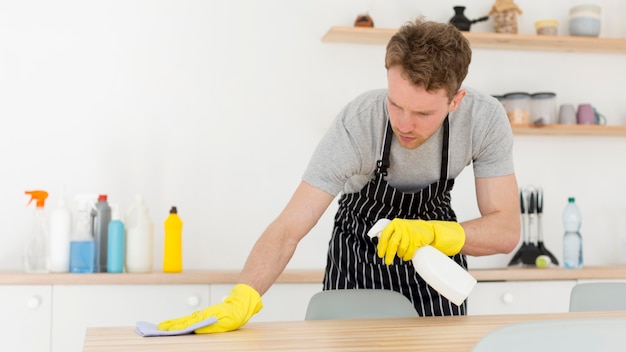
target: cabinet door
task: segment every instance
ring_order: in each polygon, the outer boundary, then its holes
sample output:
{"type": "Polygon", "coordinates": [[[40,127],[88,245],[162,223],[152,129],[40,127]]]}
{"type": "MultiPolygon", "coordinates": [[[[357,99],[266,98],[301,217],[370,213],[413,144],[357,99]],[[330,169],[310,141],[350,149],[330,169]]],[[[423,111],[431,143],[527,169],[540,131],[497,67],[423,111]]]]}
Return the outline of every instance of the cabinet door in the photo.
{"type": "Polygon", "coordinates": [[[54,313],[52,333],[52,352],[77,352],[82,351],[84,338],[87,327],[105,326],[135,326],[137,321],[146,321],[156,323],[168,319],[186,315],[208,304],[209,293],[208,285],[59,285],[53,287],[54,301],[53,309],[54,313]]]}
{"type": "Polygon", "coordinates": [[[39,286],[35,285],[21,286],[10,286],[0,286],[0,311],[3,317],[0,321],[0,329],[2,338],[0,342],[1,350],[6,351],[43,352],[50,351],[50,335],[51,329],[50,325],[52,308],[51,298],[52,286],[39,286]]]}
{"type": "Polygon", "coordinates": [[[548,313],[569,311],[569,298],[572,287],[576,284],[576,280],[559,280],[557,281],[529,281],[507,282],[479,282],[475,287],[468,298],[468,315],[503,314],[548,313]]]}
{"type": "MultiPolygon", "coordinates": [[[[251,318],[250,322],[303,320],[305,315],[309,300],[313,294],[322,290],[322,283],[317,284],[275,284],[262,296],[263,305],[263,309],[251,318]]],[[[228,294],[234,285],[212,284],[211,287],[211,304],[220,303],[228,294]]]]}

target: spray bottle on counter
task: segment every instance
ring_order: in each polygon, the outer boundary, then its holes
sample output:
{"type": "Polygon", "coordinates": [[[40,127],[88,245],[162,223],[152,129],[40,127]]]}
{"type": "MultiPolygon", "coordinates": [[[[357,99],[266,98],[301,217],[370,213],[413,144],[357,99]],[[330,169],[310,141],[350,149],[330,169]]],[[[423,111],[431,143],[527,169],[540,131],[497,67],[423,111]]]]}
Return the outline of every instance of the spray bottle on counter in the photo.
{"type": "Polygon", "coordinates": [[[30,237],[26,246],[23,259],[25,272],[30,273],[48,273],[48,266],[47,245],[46,243],[47,233],[45,225],[45,210],[44,212],[45,201],[48,196],[48,192],[41,190],[34,190],[32,191],[25,191],[25,194],[32,196],[27,205],[28,207],[34,199],[36,202],[36,207],[30,220],[29,229],[30,237]]]}
{"type": "Polygon", "coordinates": [[[170,210],[169,214],[164,223],[164,245],[163,268],[163,272],[168,273],[177,273],[182,272],[182,231],[183,223],[178,214],[176,206],[172,206],[170,210]]]}
{"type": "Polygon", "coordinates": [[[69,272],[70,247],[70,242],[72,227],[72,217],[71,210],[65,205],[65,193],[63,190],[56,206],[51,209],[49,221],[50,227],[49,229],[50,233],[49,271],[54,272],[69,272]]]}
{"type": "Polygon", "coordinates": [[[111,210],[111,220],[108,225],[108,239],[107,262],[107,272],[112,273],[124,273],[125,242],[125,231],[123,222],[120,219],[119,212],[119,208],[117,204],[110,204],[111,210]]]}
{"type": "Polygon", "coordinates": [[[73,228],[73,232],[72,239],[70,243],[70,273],[93,273],[95,264],[95,245],[93,237],[91,211],[95,209],[96,195],[77,195],[75,201],[77,207],[75,217],[75,224],[73,228]]]}
{"type": "Polygon", "coordinates": [[[126,215],[126,271],[130,273],[144,273],[152,271],[153,261],[153,224],[150,218],[148,209],[141,195],[137,195],[135,203],[128,211],[126,215]]]}
{"type": "Polygon", "coordinates": [[[108,249],[108,226],[111,219],[111,209],[107,201],[107,195],[101,193],[98,198],[94,208],[91,213],[93,228],[93,235],[95,246],[95,265],[94,272],[107,272],[107,261],[108,257],[107,253],[108,249]]]}

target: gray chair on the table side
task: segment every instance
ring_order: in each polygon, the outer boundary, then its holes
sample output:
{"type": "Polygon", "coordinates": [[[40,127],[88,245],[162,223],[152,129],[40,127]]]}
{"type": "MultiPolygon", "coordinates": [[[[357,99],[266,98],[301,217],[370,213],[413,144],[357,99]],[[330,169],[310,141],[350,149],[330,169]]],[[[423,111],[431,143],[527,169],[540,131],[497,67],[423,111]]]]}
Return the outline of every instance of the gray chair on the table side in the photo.
{"type": "Polygon", "coordinates": [[[583,283],[575,285],[572,290],[570,296],[570,301],[569,312],[600,311],[626,310],[626,282],[598,282],[596,283],[583,283]]]}
{"type": "Polygon", "coordinates": [[[626,317],[591,317],[589,318],[580,318],[549,320],[542,320],[517,323],[502,326],[491,331],[481,338],[473,347],[472,352],[492,352],[496,351],[517,352],[565,351],[574,352],[600,351],[605,352],[623,352],[626,345],[626,317]]]}
{"type": "Polygon", "coordinates": [[[378,289],[341,289],[339,290],[328,290],[319,292],[313,295],[309,302],[305,317],[305,320],[324,320],[345,319],[380,318],[419,317],[412,303],[403,295],[395,291],[378,289]]]}

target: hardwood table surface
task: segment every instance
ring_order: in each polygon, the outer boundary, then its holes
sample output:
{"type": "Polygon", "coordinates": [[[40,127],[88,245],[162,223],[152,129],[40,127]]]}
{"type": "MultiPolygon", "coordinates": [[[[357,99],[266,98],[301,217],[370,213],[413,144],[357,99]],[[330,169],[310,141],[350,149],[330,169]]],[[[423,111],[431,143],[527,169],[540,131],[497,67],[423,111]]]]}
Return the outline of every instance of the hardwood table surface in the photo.
{"type": "Polygon", "coordinates": [[[615,311],[611,312],[589,312],[534,314],[492,315],[375,319],[262,322],[250,323],[236,331],[214,334],[197,334],[162,337],[142,337],[134,331],[134,326],[120,327],[95,327],[87,329],[84,345],[84,352],[109,351],[174,351],[178,352],[201,351],[300,351],[332,351],[345,352],[368,351],[470,351],[477,342],[487,333],[506,324],[539,320],[554,320],[593,317],[626,317],[626,311],[615,311]]]}

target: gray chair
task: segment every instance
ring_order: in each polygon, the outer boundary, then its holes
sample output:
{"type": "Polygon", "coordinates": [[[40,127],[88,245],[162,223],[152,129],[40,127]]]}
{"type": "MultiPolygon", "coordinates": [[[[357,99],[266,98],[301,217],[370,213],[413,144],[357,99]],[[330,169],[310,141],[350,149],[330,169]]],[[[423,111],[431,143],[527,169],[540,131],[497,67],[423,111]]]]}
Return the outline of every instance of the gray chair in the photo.
{"type": "Polygon", "coordinates": [[[624,351],[626,344],[626,318],[618,317],[595,317],[591,318],[581,318],[550,320],[543,320],[509,324],[495,329],[483,336],[473,348],[472,352],[492,352],[496,351],[519,352],[565,351],[572,352],[603,351],[602,352],[624,351]]]}
{"type": "Polygon", "coordinates": [[[346,319],[375,318],[419,317],[412,303],[403,295],[395,291],[378,289],[342,289],[340,290],[328,290],[319,292],[313,295],[309,302],[305,317],[305,320],[323,320],[346,319]]]}
{"type": "Polygon", "coordinates": [[[569,312],[598,311],[626,310],[626,282],[596,282],[594,283],[583,283],[575,285],[572,289],[570,296],[570,301],[569,312]]]}

